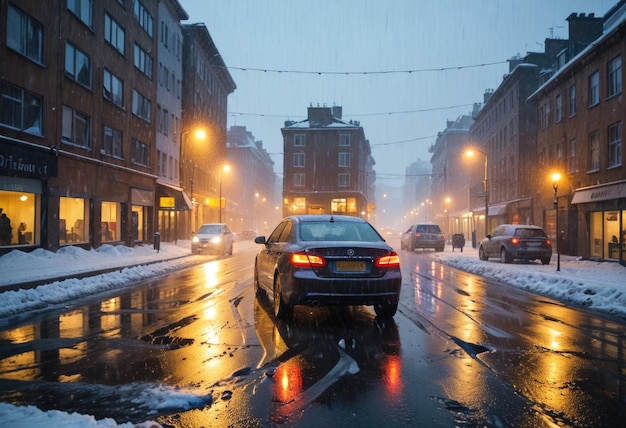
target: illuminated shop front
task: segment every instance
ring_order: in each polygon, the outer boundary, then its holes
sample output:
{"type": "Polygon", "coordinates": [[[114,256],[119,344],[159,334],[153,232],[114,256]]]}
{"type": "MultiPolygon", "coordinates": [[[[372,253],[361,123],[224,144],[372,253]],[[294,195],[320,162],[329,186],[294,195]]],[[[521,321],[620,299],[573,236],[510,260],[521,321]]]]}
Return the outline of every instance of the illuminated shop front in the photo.
{"type": "Polygon", "coordinates": [[[584,219],[586,223],[588,234],[579,234],[579,246],[583,251],[588,250],[583,256],[594,259],[619,260],[621,264],[626,265],[626,180],[607,184],[576,189],[571,203],[578,205],[579,218],[584,219]]]}

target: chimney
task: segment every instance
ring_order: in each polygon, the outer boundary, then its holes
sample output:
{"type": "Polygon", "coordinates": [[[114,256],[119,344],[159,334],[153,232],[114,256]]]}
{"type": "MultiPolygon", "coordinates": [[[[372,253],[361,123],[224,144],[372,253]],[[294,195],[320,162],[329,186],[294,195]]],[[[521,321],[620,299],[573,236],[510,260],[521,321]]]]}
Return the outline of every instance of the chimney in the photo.
{"type": "Polygon", "coordinates": [[[331,108],[327,107],[314,107],[310,106],[308,109],[308,120],[310,126],[324,126],[329,125],[332,121],[332,115],[331,108]]]}
{"type": "Polygon", "coordinates": [[[566,19],[569,24],[569,42],[570,58],[574,57],[584,49],[592,42],[600,37],[603,31],[603,18],[598,18],[593,14],[591,13],[587,15],[584,13],[577,14],[573,13],[566,19]]]}
{"type": "Polygon", "coordinates": [[[332,116],[336,118],[337,119],[341,119],[342,117],[342,107],[340,106],[333,106],[332,109],[332,116]]]}

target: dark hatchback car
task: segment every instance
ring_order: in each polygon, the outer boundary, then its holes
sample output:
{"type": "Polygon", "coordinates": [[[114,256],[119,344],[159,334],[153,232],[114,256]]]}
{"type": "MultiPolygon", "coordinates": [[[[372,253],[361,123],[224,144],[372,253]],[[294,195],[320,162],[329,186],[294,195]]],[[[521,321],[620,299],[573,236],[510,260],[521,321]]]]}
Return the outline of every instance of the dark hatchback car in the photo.
{"type": "Polygon", "coordinates": [[[443,251],[445,246],[445,237],[440,228],[439,225],[430,223],[418,223],[410,226],[401,236],[401,250],[413,251],[416,249],[432,248],[436,251],[443,251]]]}
{"type": "Polygon", "coordinates": [[[332,215],[302,215],[286,217],[267,238],[263,236],[256,237],[255,242],[264,246],[256,256],[254,271],[254,284],[257,295],[267,294],[272,298],[275,316],[280,319],[290,320],[296,305],[324,306],[347,305],[373,305],[376,314],[381,317],[392,317],[397,311],[402,280],[399,256],[384,240],[373,226],[359,217],[332,215]]]}
{"type": "Polygon", "coordinates": [[[552,256],[552,247],[551,242],[544,230],[541,227],[529,225],[509,224],[504,224],[498,226],[481,241],[479,248],[479,259],[486,260],[491,257],[498,257],[504,263],[510,263],[516,259],[533,261],[538,258],[544,266],[549,264],[552,256]]]}

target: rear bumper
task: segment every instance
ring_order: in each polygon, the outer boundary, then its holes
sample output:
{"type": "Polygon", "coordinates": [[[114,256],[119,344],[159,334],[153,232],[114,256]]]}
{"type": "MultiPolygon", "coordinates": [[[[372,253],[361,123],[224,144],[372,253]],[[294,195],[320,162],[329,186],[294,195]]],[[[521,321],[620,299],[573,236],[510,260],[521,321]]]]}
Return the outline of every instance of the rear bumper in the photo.
{"type": "Polygon", "coordinates": [[[345,305],[372,305],[382,302],[398,303],[402,279],[400,271],[388,272],[380,278],[318,278],[311,272],[299,272],[290,278],[283,279],[283,297],[288,305],[305,305],[322,306],[345,305]]]}

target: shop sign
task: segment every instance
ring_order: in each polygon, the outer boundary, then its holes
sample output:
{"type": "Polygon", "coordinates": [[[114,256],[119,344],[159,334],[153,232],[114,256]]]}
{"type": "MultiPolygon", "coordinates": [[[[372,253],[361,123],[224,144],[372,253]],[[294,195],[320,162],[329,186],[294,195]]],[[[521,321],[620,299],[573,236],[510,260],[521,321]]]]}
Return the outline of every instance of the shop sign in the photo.
{"type": "Polygon", "coordinates": [[[0,175],[26,177],[44,179],[50,177],[56,177],[58,174],[58,161],[57,152],[51,148],[43,148],[39,149],[36,145],[27,145],[0,139],[0,175]]]}

